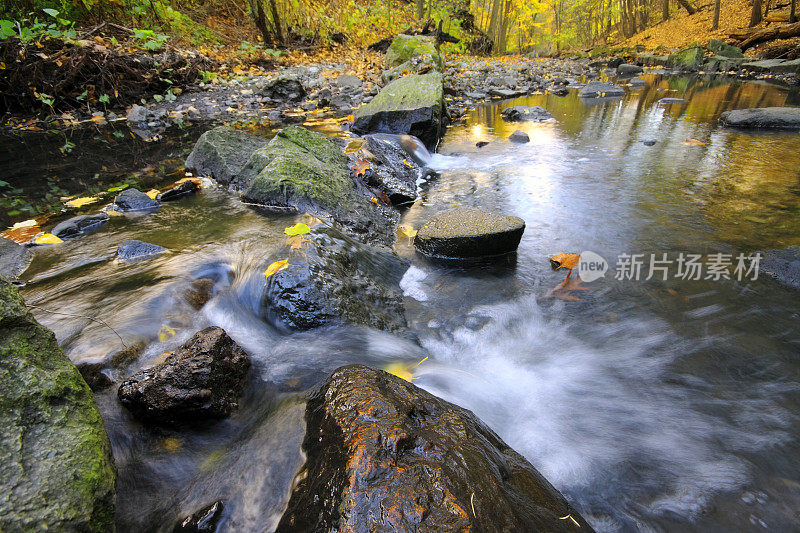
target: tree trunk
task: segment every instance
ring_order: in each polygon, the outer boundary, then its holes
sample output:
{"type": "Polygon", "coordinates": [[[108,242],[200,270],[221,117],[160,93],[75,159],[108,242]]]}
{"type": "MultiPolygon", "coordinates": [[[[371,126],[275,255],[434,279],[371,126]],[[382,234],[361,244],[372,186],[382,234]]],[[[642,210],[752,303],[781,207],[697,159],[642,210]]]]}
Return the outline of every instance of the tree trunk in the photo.
{"type": "Polygon", "coordinates": [[[261,0],[250,0],[251,15],[255,25],[261,35],[264,46],[272,40],[271,35],[269,31],[265,13],[263,8],[263,4],[261,0]]]}
{"type": "Polygon", "coordinates": [[[759,43],[777,38],[784,39],[800,36],[800,22],[786,25],[767,28],[753,32],[751,36],[745,39],[739,46],[743,51],[759,43]]]}
{"type": "Polygon", "coordinates": [[[281,27],[281,23],[276,4],[276,0],[269,0],[271,13],[273,21],[273,28],[279,45],[284,45],[284,40],[281,27]]]}
{"type": "Polygon", "coordinates": [[[719,27],[719,21],[721,4],[721,0],[715,0],[713,18],[711,31],[716,31],[719,27]]]}
{"type": "Polygon", "coordinates": [[[669,17],[669,0],[663,0],[662,7],[662,21],[666,21],[669,17]]]}
{"type": "Polygon", "coordinates": [[[789,23],[793,23],[797,22],[796,13],[796,0],[792,0],[791,3],[790,14],[789,23]]]}
{"type": "Polygon", "coordinates": [[[688,0],[678,0],[679,4],[686,9],[686,11],[690,14],[694,14],[698,11],[697,10],[688,0]]]}
{"type": "Polygon", "coordinates": [[[416,11],[417,19],[422,19],[425,13],[425,0],[416,0],[416,11]]]}
{"type": "Polygon", "coordinates": [[[762,21],[762,4],[761,0],[753,0],[753,5],[751,13],[751,17],[749,22],[749,26],[752,27],[758,24],[762,21]]]}

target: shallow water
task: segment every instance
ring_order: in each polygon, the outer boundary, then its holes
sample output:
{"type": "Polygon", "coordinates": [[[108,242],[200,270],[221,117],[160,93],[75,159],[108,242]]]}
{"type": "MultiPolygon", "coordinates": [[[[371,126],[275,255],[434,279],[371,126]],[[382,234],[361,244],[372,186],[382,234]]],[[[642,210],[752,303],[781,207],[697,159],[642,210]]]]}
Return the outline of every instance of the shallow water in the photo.
{"type": "Polygon", "coordinates": [[[259,315],[263,271],[284,243],[282,231],[298,217],[258,215],[221,190],[205,190],[195,198],[164,205],[156,214],[112,221],[96,235],[38,251],[23,293],[38,319],[53,330],[72,360],[100,360],[123,346],[108,326],[79,316],[99,316],[130,345],[144,345],[142,355],[116,367],[116,380],[147,366],[205,325],[220,325],[253,356],[255,370],[239,411],[229,420],[190,431],[155,430],[138,424],[117,406],[114,387],[98,395],[119,470],[119,530],[170,529],[177,518],[221,498],[227,504],[221,530],[270,531],[277,522],[302,459],[303,392],[337,366],[358,362],[376,366],[431,357],[415,370],[415,384],[475,412],[559,488],[599,531],[797,531],[800,505],[800,367],[797,293],[769,280],[679,280],[670,275],[668,280],[614,280],[614,267],[619,254],[737,253],[800,244],[800,136],[796,133],[745,133],[718,128],[718,115],[727,108],[800,104],[798,94],[772,85],[649,75],[647,88],[630,91],[623,99],[587,105],[573,92],[563,98],[541,95],[481,108],[450,129],[432,164],[442,176],[422,185],[421,198],[404,215],[403,223],[419,226],[433,214],[454,206],[476,206],[522,216],[528,225],[516,257],[459,267],[432,263],[416,255],[407,240],[400,239],[395,250],[410,263],[403,280],[409,322],[421,345],[378,331],[339,327],[288,335],[277,330],[259,315]],[[549,269],[549,255],[592,250],[611,262],[611,270],[574,301],[544,298],[565,275],[549,269]],[[172,251],[150,261],[123,265],[111,259],[117,244],[131,237],[166,246],[172,251]],[[544,105],[557,121],[537,124],[505,124],[498,111],[511,104],[544,105]],[[214,299],[197,313],[181,297],[191,279],[212,272],[216,280],[214,299]],[[516,128],[530,134],[530,144],[514,145],[504,140],[516,128]],[[686,97],[688,104],[658,105],[661,97],[686,97]],[[157,338],[164,324],[177,333],[163,342],[157,338]]]}

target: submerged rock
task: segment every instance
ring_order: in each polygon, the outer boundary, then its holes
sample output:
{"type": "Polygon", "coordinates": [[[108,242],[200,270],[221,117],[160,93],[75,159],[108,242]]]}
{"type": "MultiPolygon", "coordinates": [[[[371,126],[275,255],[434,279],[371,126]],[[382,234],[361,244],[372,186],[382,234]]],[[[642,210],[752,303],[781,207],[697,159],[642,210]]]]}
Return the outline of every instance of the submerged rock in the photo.
{"type": "Polygon", "coordinates": [[[523,144],[530,142],[530,138],[528,134],[522,131],[516,130],[507,138],[511,143],[523,144]]]}
{"type": "Polygon", "coordinates": [[[219,126],[204,133],[196,143],[185,163],[186,170],[194,171],[197,175],[209,177],[225,185],[230,184],[236,186],[238,176],[255,151],[266,146],[268,141],[261,137],[223,126],[219,126]]]}
{"type": "Polygon", "coordinates": [[[118,399],[134,416],[145,421],[168,425],[228,417],[238,406],[238,399],[243,391],[250,362],[248,355],[220,327],[210,327],[198,332],[161,363],[139,373],[122,383],[118,391],[118,399]]]}
{"type": "Polygon", "coordinates": [[[143,192],[134,188],[130,188],[123,191],[115,198],[114,203],[118,209],[123,212],[148,211],[152,211],[157,209],[161,206],[158,201],[151,198],[143,192]]]}
{"type": "Polygon", "coordinates": [[[467,258],[499,255],[515,251],[518,246],[525,229],[525,222],[519,217],[502,215],[471,208],[461,208],[445,212],[434,217],[418,230],[413,243],[417,250],[426,255],[444,258],[467,258]]]}
{"type": "Polygon", "coordinates": [[[16,288],[0,277],[0,428],[0,491],[0,531],[113,531],[115,507],[115,472],[110,445],[91,391],[73,364],[58,346],[54,334],[39,324],[28,312],[16,288]]]}
{"type": "Polygon", "coordinates": [[[157,199],[162,202],[176,201],[185,197],[190,196],[196,193],[199,187],[193,180],[186,180],[163,192],[158,195],[157,199]]]}
{"type": "Polygon", "coordinates": [[[789,286],[800,289],[800,247],[795,246],[784,249],[770,250],[762,253],[762,257],[760,265],[760,270],[766,274],[789,286]]]}
{"type": "Polygon", "coordinates": [[[217,501],[185,518],[175,525],[172,533],[214,533],[221,518],[224,508],[224,503],[221,501],[217,501]]]}
{"type": "Polygon", "coordinates": [[[502,118],[507,121],[545,121],[555,118],[546,109],[540,106],[513,106],[505,109],[501,112],[502,118]]]}
{"type": "Polygon", "coordinates": [[[503,531],[591,532],[592,528],[550,483],[524,458],[513,450],[471,412],[443,400],[395,376],[359,365],[337,369],[311,397],[306,408],[307,433],[303,445],[308,458],[276,531],[503,531]]]}
{"type": "Polygon", "coordinates": [[[625,92],[623,88],[613,83],[607,82],[592,81],[582,88],[579,92],[579,97],[584,98],[602,98],[619,97],[624,96],[625,92]]]}
{"type": "Polygon", "coordinates": [[[346,157],[331,139],[323,134],[310,131],[298,126],[290,126],[278,132],[266,147],[256,151],[240,175],[243,184],[249,183],[242,196],[245,200],[268,207],[292,208],[301,212],[308,212],[317,216],[329,216],[358,238],[366,242],[377,242],[388,245],[394,241],[394,224],[399,216],[388,208],[373,204],[368,193],[360,193],[350,175],[346,157]]]}
{"type": "Polygon", "coordinates": [[[126,240],[121,243],[117,250],[117,258],[122,261],[131,262],[147,259],[169,250],[161,246],[137,240],[126,240]]]}
{"type": "Polygon", "coordinates": [[[24,246],[4,237],[0,237],[0,276],[13,280],[23,273],[29,266],[33,258],[33,254],[28,247],[24,246]]]}
{"type": "Polygon", "coordinates": [[[444,132],[446,116],[442,79],[442,75],[436,71],[421,75],[407,75],[388,84],[368,103],[361,106],[355,113],[352,131],[360,134],[375,133],[384,133],[407,134],[415,136],[422,140],[429,149],[434,149],[444,132]]]}
{"type": "Polygon", "coordinates": [[[95,215],[82,215],[73,217],[56,225],[51,231],[52,234],[62,239],[76,238],[95,231],[108,221],[110,217],[104,213],[100,213],[95,215]]]}
{"type": "Polygon", "coordinates": [[[768,129],[800,129],[800,107],[769,107],[767,108],[760,108],[733,110],[724,112],[720,117],[720,122],[725,126],[741,128],[768,129]]]}
{"type": "Polygon", "coordinates": [[[319,226],[306,236],[294,237],[302,244],[298,247],[286,249],[279,255],[288,259],[287,267],[269,276],[263,302],[267,316],[277,321],[280,326],[295,330],[305,330],[333,324],[361,325],[389,331],[399,331],[406,327],[404,304],[399,282],[407,267],[396,255],[355,241],[333,228],[319,226]]]}
{"type": "Polygon", "coordinates": [[[377,188],[386,194],[394,205],[412,202],[417,198],[417,180],[422,177],[425,172],[410,153],[416,141],[409,136],[402,136],[390,134],[372,134],[364,136],[366,149],[375,157],[370,160],[370,168],[367,177],[367,183],[377,188]]]}

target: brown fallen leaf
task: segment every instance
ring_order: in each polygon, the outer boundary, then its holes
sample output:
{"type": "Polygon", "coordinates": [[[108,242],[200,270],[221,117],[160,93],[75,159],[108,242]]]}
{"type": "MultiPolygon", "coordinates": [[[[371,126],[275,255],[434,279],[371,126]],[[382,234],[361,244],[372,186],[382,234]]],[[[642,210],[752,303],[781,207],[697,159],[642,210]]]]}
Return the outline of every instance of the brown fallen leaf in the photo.
{"type": "Polygon", "coordinates": [[[370,168],[369,162],[364,159],[358,159],[353,166],[353,172],[356,177],[363,177],[370,168]]]}
{"type": "Polygon", "coordinates": [[[688,145],[705,146],[706,144],[707,143],[692,138],[688,138],[681,144],[688,145]]]}

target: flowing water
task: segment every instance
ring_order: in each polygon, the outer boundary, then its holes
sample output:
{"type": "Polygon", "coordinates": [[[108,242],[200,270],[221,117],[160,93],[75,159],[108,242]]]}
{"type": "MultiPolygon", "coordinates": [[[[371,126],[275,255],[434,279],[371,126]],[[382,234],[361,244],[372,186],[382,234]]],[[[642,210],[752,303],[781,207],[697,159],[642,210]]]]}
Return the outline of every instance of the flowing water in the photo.
{"type": "Polygon", "coordinates": [[[187,431],[158,430],[138,424],[118,405],[114,387],[97,395],[119,468],[118,523],[121,531],[170,530],[176,519],[221,498],[227,503],[221,530],[268,531],[276,526],[302,458],[304,391],[336,367],[352,362],[373,365],[431,357],[415,370],[415,384],[474,412],[527,458],[601,531],[800,531],[800,341],[798,293],[768,279],[681,280],[673,263],[667,278],[631,280],[614,278],[619,254],[732,254],[800,244],[800,136],[796,133],[748,133],[718,128],[718,114],[729,108],[800,104],[797,92],[767,84],[649,75],[650,85],[616,101],[582,102],[573,91],[565,98],[541,95],[479,108],[450,130],[431,163],[442,175],[422,185],[420,199],[404,213],[402,222],[417,227],[434,214],[454,206],[474,206],[519,215],[528,225],[516,257],[469,265],[442,265],[417,257],[406,238],[394,248],[410,265],[402,281],[409,322],[421,344],[380,332],[343,326],[287,335],[266,322],[259,311],[264,269],[283,245],[282,231],[298,217],[256,214],[224,191],[210,189],[145,216],[113,220],[97,234],[38,251],[23,294],[39,320],[51,329],[74,361],[116,360],[116,380],[146,367],[205,325],[220,325],[253,356],[255,370],[239,411],[228,420],[187,431]],[[550,269],[548,256],[590,250],[609,261],[611,270],[571,301],[545,297],[565,276],[550,269]],[[146,262],[121,264],[112,259],[117,244],[130,237],[166,246],[172,251],[146,262]],[[504,124],[498,111],[511,104],[544,105],[558,120],[545,123],[504,124]],[[193,277],[215,278],[214,299],[197,312],[182,297],[193,277]],[[99,316],[142,354],[132,357],[109,328],[84,316],[99,316]],[[504,140],[516,128],[528,133],[532,142],[520,146],[504,140]],[[689,103],[662,105],[661,97],[685,97],[689,103]]]}

